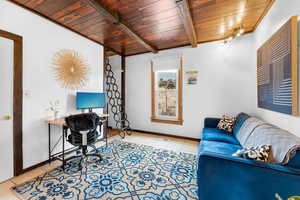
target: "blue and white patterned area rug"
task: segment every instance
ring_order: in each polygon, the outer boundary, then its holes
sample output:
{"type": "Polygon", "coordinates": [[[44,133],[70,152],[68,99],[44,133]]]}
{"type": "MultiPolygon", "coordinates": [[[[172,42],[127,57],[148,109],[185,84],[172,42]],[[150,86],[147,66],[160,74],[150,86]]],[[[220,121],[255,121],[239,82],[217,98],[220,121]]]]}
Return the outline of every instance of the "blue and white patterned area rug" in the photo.
{"type": "Polygon", "coordinates": [[[97,161],[96,158],[90,158],[89,162],[85,163],[80,171],[79,159],[69,161],[67,168],[63,173],[62,168],[57,168],[33,180],[17,186],[13,189],[19,198],[26,200],[63,200],[67,199],[76,200],[94,200],[96,199],[107,200],[186,200],[197,199],[196,170],[196,156],[191,154],[183,153],[178,153],[162,149],[158,149],[150,146],[134,144],[115,140],[109,144],[106,149],[104,145],[98,149],[103,157],[103,161],[97,161]]]}

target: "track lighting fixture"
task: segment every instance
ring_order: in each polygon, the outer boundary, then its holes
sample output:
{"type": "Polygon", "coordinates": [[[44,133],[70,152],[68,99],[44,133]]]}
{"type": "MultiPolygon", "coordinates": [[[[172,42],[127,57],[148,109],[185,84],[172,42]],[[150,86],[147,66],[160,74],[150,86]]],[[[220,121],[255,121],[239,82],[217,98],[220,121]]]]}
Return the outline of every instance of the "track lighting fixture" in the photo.
{"type": "Polygon", "coordinates": [[[245,31],[245,30],[241,25],[241,27],[234,29],[233,33],[230,35],[229,36],[229,37],[224,40],[224,42],[225,44],[232,40],[233,39],[237,37],[240,37],[245,31]]]}

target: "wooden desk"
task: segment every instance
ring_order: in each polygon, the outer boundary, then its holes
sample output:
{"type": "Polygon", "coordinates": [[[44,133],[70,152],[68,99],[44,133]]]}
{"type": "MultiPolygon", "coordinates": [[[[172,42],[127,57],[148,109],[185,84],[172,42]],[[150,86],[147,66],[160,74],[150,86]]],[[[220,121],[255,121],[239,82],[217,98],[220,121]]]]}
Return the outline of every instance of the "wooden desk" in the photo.
{"type": "MultiPolygon", "coordinates": [[[[66,153],[70,153],[76,150],[80,150],[79,149],[78,147],[73,147],[66,150],[65,149],[65,137],[67,136],[67,132],[68,128],[65,121],[65,118],[58,118],[60,119],[52,120],[45,120],[45,124],[46,122],[48,125],[48,137],[49,143],[48,141],[49,160],[48,159],[49,163],[50,164],[52,160],[57,159],[62,161],[63,165],[62,166],[64,171],[65,165],[65,155],[66,153]],[[62,128],[62,135],[56,143],[52,149],[51,145],[51,126],[63,127],[62,128]],[[62,151],[52,155],[52,152],[61,139],[62,139],[62,151]],[[61,159],[60,160],[60,155],[63,158],[61,159]]],[[[100,129],[100,134],[101,132],[102,126],[109,116],[108,114],[103,114],[98,116],[100,117],[99,123],[100,129]]],[[[107,133],[104,133],[106,131],[103,131],[103,137],[102,139],[95,141],[97,142],[105,140],[106,145],[107,147],[107,133]]]]}
{"type": "Polygon", "coordinates": [[[46,123],[49,124],[56,126],[60,126],[61,127],[65,125],[65,118],[58,118],[60,119],[52,120],[45,120],[46,123]]]}
{"type": "MultiPolygon", "coordinates": [[[[60,119],[52,120],[45,120],[46,123],[49,124],[56,126],[62,127],[62,126],[66,125],[65,120],[65,118],[58,118],[60,119]]],[[[100,119],[100,121],[104,119],[102,118],[106,118],[106,119],[110,116],[107,114],[103,114],[99,115],[100,119]]],[[[106,121],[105,119],[103,122],[106,121]]]]}

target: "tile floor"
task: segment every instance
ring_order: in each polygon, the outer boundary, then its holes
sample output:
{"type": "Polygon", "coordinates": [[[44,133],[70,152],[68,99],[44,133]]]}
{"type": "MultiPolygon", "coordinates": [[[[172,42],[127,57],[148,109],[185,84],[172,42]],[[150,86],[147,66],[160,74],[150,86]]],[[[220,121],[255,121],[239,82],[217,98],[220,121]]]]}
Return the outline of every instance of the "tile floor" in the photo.
{"type": "MultiPolygon", "coordinates": [[[[187,139],[176,138],[169,136],[164,136],[147,133],[132,132],[134,133],[130,136],[128,136],[123,140],[125,141],[134,143],[143,144],[159,148],[181,152],[191,153],[192,154],[196,154],[199,142],[187,139]]],[[[43,174],[44,173],[49,171],[54,168],[59,166],[61,164],[59,161],[55,161],[51,163],[51,165],[47,164],[26,173],[17,177],[15,177],[3,183],[0,183],[0,200],[19,200],[10,189],[12,187],[17,184],[20,184],[43,174]]],[[[107,140],[111,141],[117,139],[122,139],[118,136],[116,131],[110,131],[112,136],[107,140]]],[[[104,145],[100,143],[99,143],[98,145],[104,145]]]]}

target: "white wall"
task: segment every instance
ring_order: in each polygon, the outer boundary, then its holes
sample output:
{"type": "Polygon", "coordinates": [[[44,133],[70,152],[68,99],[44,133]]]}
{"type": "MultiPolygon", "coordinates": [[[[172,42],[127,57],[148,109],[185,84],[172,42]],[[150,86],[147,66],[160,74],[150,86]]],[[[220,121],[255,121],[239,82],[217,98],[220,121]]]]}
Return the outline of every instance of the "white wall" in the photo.
{"type": "MultiPolygon", "coordinates": [[[[295,1],[277,0],[272,7],[269,12],[265,17],[254,34],[255,42],[255,48],[253,54],[256,54],[256,50],[267,40],[271,37],[271,35],[277,31],[282,25],[288,21],[291,16],[300,15],[300,1],[295,1]]],[[[298,136],[300,136],[300,117],[296,117],[266,110],[260,109],[256,107],[254,109],[257,115],[267,121],[287,130],[288,130],[298,136]]],[[[252,85],[257,82],[253,81],[252,85]]],[[[252,74],[253,78],[256,74],[252,74]]],[[[251,101],[256,101],[256,98],[251,101]]]]}
{"type": "Polygon", "coordinates": [[[193,138],[200,138],[203,125],[204,117],[219,117],[225,114],[235,115],[241,111],[253,113],[252,109],[255,104],[255,87],[252,75],[256,72],[255,61],[255,55],[251,53],[254,39],[252,35],[246,35],[225,45],[221,42],[217,42],[202,44],[197,48],[186,47],[163,51],[158,54],[161,56],[175,52],[183,55],[184,63],[184,71],[195,70],[199,70],[198,84],[190,86],[184,83],[183,92],[183,112],[184,122],[183,126],[154,123],[150,122],[151,112],[151,70],[150,61],[155,55],[151,53],[128,57],[126,59],[126,110],[133,129],[163,133],[193,138]]]}
{"type": "MultiPolygon", "coordinates": [[[[103,56],[103,47],[64,28],[34,14],[5,0],[0,0],[0,29],[8,31],[23,36],[23,85],[24,89],[23,112],[23,140],[24,168],[28,167],[48,159],[48,137],[47,126],[43,121],[49,114],[45,111],[49,104],[49,101],[59,100],[61,105],[60,111],[64,115],[79,112],[75,110],[75,91],[64,89],[55,81],[51,65],[54,53],[62,49],[72,49],[80,52],[83,56],[88,61],[91,72],[90,79],[86,87],[80,91],[102,91],[103,87],[103,56]]],[[[53,128],[52,145],[61,134],[60,128],[53,128]]]]}

